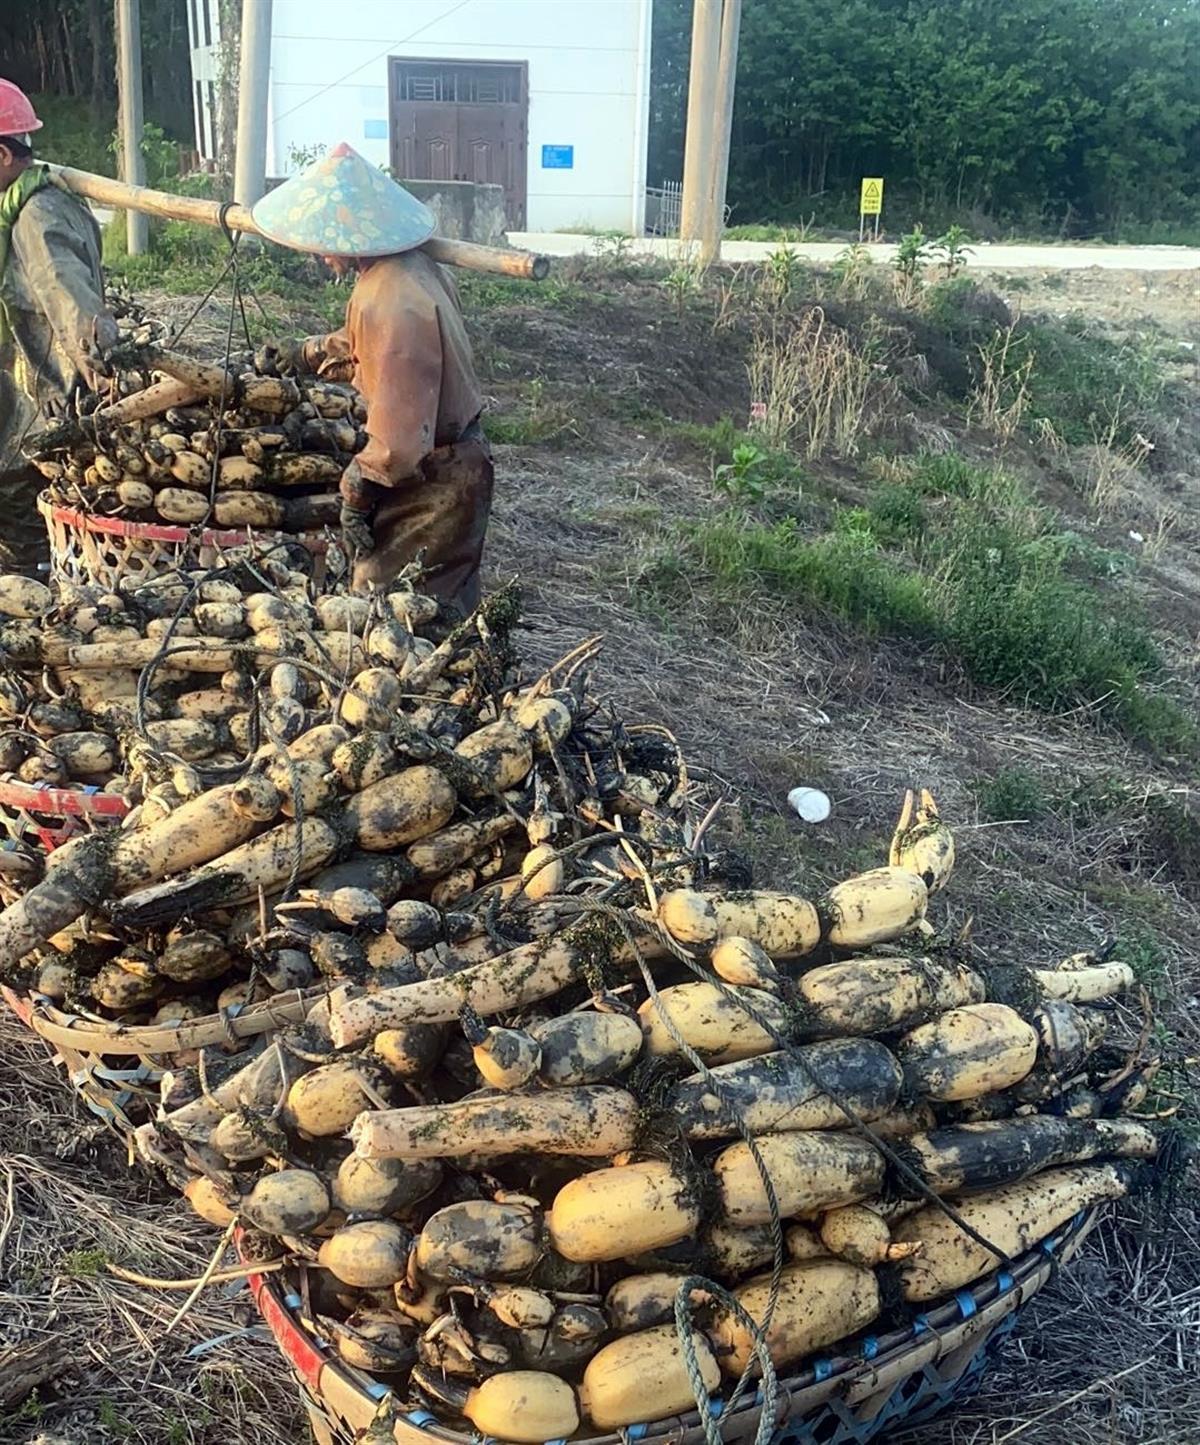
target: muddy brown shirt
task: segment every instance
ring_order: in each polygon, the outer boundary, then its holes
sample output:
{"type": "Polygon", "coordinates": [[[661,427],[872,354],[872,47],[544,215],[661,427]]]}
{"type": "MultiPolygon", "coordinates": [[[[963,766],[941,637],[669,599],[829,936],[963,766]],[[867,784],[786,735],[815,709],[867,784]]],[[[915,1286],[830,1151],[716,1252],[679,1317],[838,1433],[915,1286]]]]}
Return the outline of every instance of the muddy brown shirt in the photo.
{"type": "Polygon", "coordinates": [[[99,228],[88,207],[53,183],[37,191],[24,205],[13,227],[9,259],[1,284],[13,330],[16,381],[40,407],[65,400],[77,381],[79,364],[92,337],[95,319],[105,312],[99,228]]]}
{"type": "Polygon", "coordinates": [[[317,344],[324,352],[319,374],[353,382],[366,400],[368,444],[356,457],[364,478],[391,488],[418,474],[420,463],[434,448],[454,442],[482,410],[482,400],[456,287],[437,264],[418,250],[369,262],[358,276],[347,309],[346,326],[317,344]]]}

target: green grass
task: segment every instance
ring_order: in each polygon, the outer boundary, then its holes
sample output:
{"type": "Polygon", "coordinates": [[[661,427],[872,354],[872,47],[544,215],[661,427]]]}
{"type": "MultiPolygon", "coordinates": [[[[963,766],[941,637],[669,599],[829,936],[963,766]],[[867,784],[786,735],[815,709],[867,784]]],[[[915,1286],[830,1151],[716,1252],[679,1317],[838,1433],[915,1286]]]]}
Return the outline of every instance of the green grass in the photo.
{"type": "Polygon", "coordinates": [[[537,282],[464,270],[455,272],[454,277],[465,310],[468,314],[512,307],[535,306],[540,309],[569,309],[588,299],[590,294],[587,288],[561,273],[559,269],[552,268],[550,275],[541,282],[537,282]]]}
{"type": "Polygon", "coordinates": [[[989,822],[1003,822],[1019,820],[1034,820],[1049,811],[1051,802],[1039,779],[1031,772],[1023,768],[1015,767],[1000,770],[977,783],[975,793],[981,817],[989,822]]]}
{"type": "Polygon", "coordinates": [[[521,402],[517,407],[487,413],[486,428],[489,439],[500,444],[526,445],[541,444],[558,441],[574,433],[574,422],[569,410],[559,401],[546,397],[544,383],[540,380],[534,380],[525,385],[521,402]]]}
{"type": "Polygon", "coordinates": [[[79,1279],[84,1278],[93,1278],[101,1275],[105,1272],[109,1259],[103,1250],[96,1248],[81,1248],[69,1251],[63,1258],[61,1265],[61,1272],[68,1277],[79,1279]]]}
{"type": "Polygon", "coordinates": [[[904,570],[878,549],[867,533],[849,532],[804,539],[793,517],[769,525],[752,523],[734,509],[688,528],[685,536],[697,558],[718,585],[734,593],[755,586],[830,611],[859,625],[870,635],[899,632],[927,635],[934,629],[935,613],[929,598],[926,580],[916,572],[904,570]]]}
{"type": "MultiPolygon", "coordinates": [[[[682,550],[728,600],[763,592],[839,616],[874,636],[914,636],[943,646],[973,682],[1050,713],[1085,710],[1158,754],[1194,754],[1200,741],[1195,720],[1162,691],[1163,660],[1127,594],[1097,583],[1110,575],[1102,549],[1091,549],[1054,529],[1048,514],[1034,506],[1020,478],[1006,471],[975,467],[961,457],[924,455],[872,491],[865,507],[836,507],[829,530],[811,535],[794,516],[774,518],[751,498],[679,530],[682,550]]],[[[670,564],[659,568],[660,581],[670,587],[670,564]]]]}
{"type": "Polygon", "coordinates": [[[1141,415],[1154,409],[1162,394],[1163,382],[1153,349],[1105,337],[1076,315],[1060,320],[1029,320],[1020,327],[1021,354],[1032,354],[1034,361],[1029,378],[1028,419],[1048,421],[1065,442],[1077,446],[1110,439],[1118,445],[1131,441],[1141,415]]]}
{"type": "Polygon", "coordinates": [[[731,241],[777,242],[788,244],[800,244],[808,240],[821,240],[824,234],[820,228],[812,228],[764,223],[753,223],[728,227],[724,236],[731,241]]]}
{"type": "Polygon", "coordinates": [[[1132,969],[1136,978],[1148,988],[1154,997],[1168,979],[1168,957],[1158,931],[1139,919],[1126,917],[1119,925],[1113,957],[1128,964],[1132,969]]]}

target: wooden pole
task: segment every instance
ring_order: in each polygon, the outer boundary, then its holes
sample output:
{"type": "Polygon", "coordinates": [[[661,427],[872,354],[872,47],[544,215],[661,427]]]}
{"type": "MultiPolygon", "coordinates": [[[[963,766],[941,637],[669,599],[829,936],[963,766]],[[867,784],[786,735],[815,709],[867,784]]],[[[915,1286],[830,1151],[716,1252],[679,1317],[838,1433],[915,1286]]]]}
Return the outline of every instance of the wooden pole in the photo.
{"type": "MultiPolygon", "coordinates": [[[[215,226],[220,225],[223,209],[226,223],[232,231],[258,235],[262,234],[247,208],[234,203],[224,203],[138,187],[80,170],[51,163],[50,168],[67,189],[98,204],[174,219],[215,226]]],[[[443,264],[522,279],[541,280],[549,273],[550,264],[548,257],[520,250],[492,247],[434,236],[421,249],[433,259],[443,264]]]]}
{"type": "MultiPolygon", "coordinates": [[[[141,60],[140,0],[116,0],[118,91],[122,170],[124,179],[131,187],[145,184],[145,168],[142,150],[143,128],[143,100],[141,60]]],[[[148,222],[145,216],[132,209],[127,212],[127,250],[130,255],[143,255],[148,248],[148,222]]]]}
{"type": "Polygon", "coordinates": [[[716,94],[714,158],[712,181],[712,194],[704,219],[701,235],[701,263],[707,265],[718,259],[723,235],[741,17],[742,0],[724,0],[716,94]]]}
{"type": "Polygon", "coordinates": [[[234,190],[236,200],[243,206],[250,207],[266,193],[266,155],[269,101],[273,0],[242,0],[242,20],[239,71],[239,89],[234,190]]]}
{"type": "Polygon", "coordinates": [[[711,202],[715,119],[715,96],[721,33],[721,0],[694,0],[681,218],[681,240],[700,241],[704,230],[706,210],[711,202]]]}

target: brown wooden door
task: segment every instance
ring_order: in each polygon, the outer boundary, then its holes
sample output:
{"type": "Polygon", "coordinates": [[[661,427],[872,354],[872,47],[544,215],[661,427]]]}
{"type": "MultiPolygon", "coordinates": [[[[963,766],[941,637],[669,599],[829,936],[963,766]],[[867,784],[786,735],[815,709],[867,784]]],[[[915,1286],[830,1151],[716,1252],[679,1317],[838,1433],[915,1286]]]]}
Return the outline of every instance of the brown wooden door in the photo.
{"type": "Polygon", "coordinates": [[[390,61],[391,165],[398,179],[457,180],[503,185],[505,191],[507,223],[512,230],[524,228],[527,192],[527,92],[525,64],[407,61],[395,57],[390,61]]]}

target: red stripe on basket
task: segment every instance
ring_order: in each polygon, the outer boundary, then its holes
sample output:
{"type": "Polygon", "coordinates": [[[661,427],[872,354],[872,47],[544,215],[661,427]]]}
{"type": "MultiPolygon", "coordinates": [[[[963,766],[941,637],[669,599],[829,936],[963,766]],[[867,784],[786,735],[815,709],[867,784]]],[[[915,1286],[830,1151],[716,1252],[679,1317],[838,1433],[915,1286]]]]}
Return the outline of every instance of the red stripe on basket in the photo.
{"type": "Polygon", "coordinates": [[[128,802],[119,794],[66,789],[9,781],[0,781],[0,803],[29,810],[68,816],[90,816],[123,817],[131,810],[128,802]]]}
{"type": "Polygon", "coordinates": [[[316,1390],[326,1359],[299,1327],[277,1296],[268,1277],[260,1275],[251,1275],[249,1281],[259,1311],[285,1357],[305,1384],[316,1390]]]}
{"type": "MultiPolygon", "coordinates": [[[[50,510],[53,520],[83,531],[182,545],[193,539],[193,533],[187,528],[163,524],[127,522],[117,518],[104,517],[67,507],[55,506],[50,510]]],[[[325,552],[327,542],[316,534],[289,534],[248,527],[242,530],[204,530],[200,535],[200,545],[213,547],[242,545],[251,537],[265,531],[275,535],[292,536],[314,554],[325,552]]]]}
{"type": "Polygon", "coordinates": [[[16,993],[5,986],[0,986],[0,994],[18,1017],[26,1026],[32,1028],[33,1006],[29,999],[16,993]]]}

